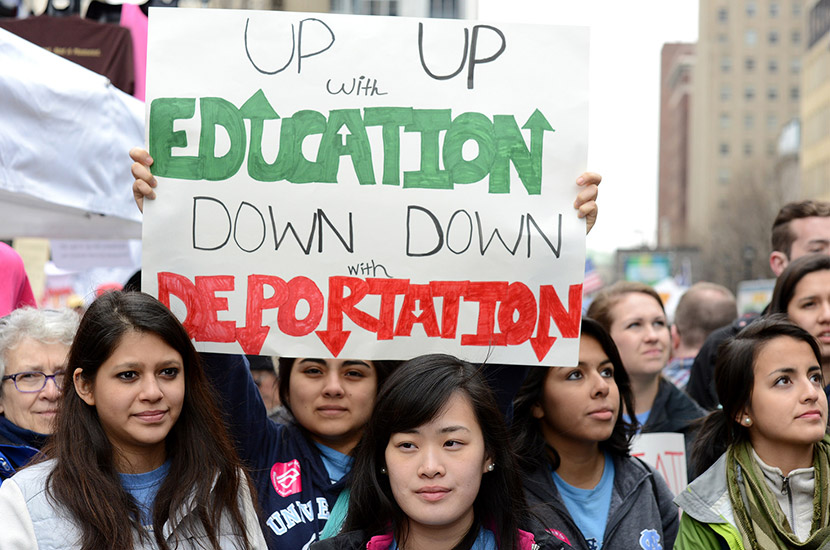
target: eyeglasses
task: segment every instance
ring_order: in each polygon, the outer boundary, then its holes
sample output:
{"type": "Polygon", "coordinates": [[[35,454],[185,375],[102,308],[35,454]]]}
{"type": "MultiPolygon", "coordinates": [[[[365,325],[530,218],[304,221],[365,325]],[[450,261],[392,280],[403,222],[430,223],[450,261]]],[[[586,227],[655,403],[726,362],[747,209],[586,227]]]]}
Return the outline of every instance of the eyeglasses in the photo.
{"type": "Polygon", "coordinates": [[[45,388],[48,379],[52,379],[57,389],[61,391],[65,376],[65,371],[59,371],[49,376],[42,372],[22,372],[10,375],[4,376],[1,381],[12,380],[17,391],[24,393],[34,393],[39,392],[45,388]]]}

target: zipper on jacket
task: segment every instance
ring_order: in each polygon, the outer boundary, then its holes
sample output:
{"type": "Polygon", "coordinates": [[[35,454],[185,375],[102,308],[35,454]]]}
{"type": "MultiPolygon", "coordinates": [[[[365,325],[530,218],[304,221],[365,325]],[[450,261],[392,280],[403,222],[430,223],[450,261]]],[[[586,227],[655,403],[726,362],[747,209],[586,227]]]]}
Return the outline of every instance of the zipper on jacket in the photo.
{"type": "Polygon", "coordinates": [[[786,494],[788,498],[789,509],[790,513],[790,526],[794,533],[795,531],[794,513],[793,504],[793,499],[789,484],[789,477],[782,476],[782,488],[781,490],[782,494],[786,494]]]}

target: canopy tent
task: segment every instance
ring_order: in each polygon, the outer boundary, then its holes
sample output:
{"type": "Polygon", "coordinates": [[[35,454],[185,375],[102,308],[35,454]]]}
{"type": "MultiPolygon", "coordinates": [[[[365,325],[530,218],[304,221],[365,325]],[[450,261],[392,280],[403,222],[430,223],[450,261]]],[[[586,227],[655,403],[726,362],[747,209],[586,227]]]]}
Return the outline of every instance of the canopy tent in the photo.
{"type": "Polygon", "coordinates": [[[0,29],[0,168],[0,238],[7,239],[18,237],[125,239],[141,237],[141,216],[132,199],[129,148],[144,143],[144,103],[113,87],[106,78],[0,29]]]}

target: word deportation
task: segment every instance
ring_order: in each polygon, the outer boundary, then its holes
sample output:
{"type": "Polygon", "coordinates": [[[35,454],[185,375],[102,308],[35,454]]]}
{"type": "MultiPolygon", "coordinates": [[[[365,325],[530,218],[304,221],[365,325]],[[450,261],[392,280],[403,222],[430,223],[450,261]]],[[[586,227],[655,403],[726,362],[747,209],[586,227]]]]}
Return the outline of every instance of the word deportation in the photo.
{"type": "Polygon", "coordinates": [[[193,281],[183,275],[162,271],[158,275],[158,298],[170,308],[171,294],[181,300],[187,309],[183,324],[197,342],[238,342],[245,354],[258,354],[272,329],[290,337],[304,337],[314,332],[335,358],[339,355],[352,332],[344,329],[344,316],[361,329],[375,334],[378,341],[410,337],[415,324],[420,324],[427,338],[457,339],[460,309],[470,307],[467,303],[477,303],[476,333],[460,335],[460,346],[514,346],[530,343],[539,361],[543,360],[558,337],[550,335],[552,320],[562,338],[579,338],[582,295],[582,283],[568,286],[567,309],[552,285],[541,285],[536,294],[522,282],[488,281],[432,281],[426,284],[414,284],[407,279],[334,276],[328,278],[327,299],[313,279],[301,276],[288,280],[272,275],[248,275],[247,282],[246,325],[241,327],[234,321],[218,320],[217,312],[228,310],[228,299],[215,293],[235,291],[235,276],[196,276],[193,281]],[[373,312],[367,312],[364,299],[370,295],[380,296],[373,312]],[[304,318],[297,318],[297,305],[306,302],[308,311],[304,318]],[[271,321],[263,325],[263,311],[275,309],[271,321]],[[325,315],[327,324],[325,330],[317,330],[325,315]],[[436,307],[435,298],[441,298],[441,307],[436,307]],[[395,306],[400,296],[400,308],[395,306]]]}
{"type": "Polygon", "coordinates": [[[149,120],[149,151],[154,160],[153,172],[157,176],[193,180],[219,181],[228,179],[239,171],[247,155],[247,171],[251,179],[262,182],[287,181],[291,183],[337,183],[340,158],[349,155],[360,185],[376,185],[371,148],[366,127],[381,127],[383,154],[382,185],[399,186],[406,188],[452,189],[454,185],[476,183],[489,175],[489,193],[510,193],[510,163],[512,163],[528,195],[541,195],[543,134],[554,129],[537,108],[520,128],[513,115],[494,115],[492,121],[482,113],[466,112],[453,117],[450,109],[417,109],[410,107],[373,107],[331,110],[327,116],[315,110],[301,110],[281,120],[278,144],[263,139],[265,121],[281,119],[260,89],[240,107],[218,97],[199,98],[200,122],[198,156],[173,156],[173,148],[188,147],[185,130],[173,130],[177,120],[193,119],[196,108],[196,98],[159,98],[152,101],[149,120]],[[401,130],[420,134],[420,170],[400,172],[401,130]],[[303,156],[303,141],[311,135],[321,135],[316,159],[312,161],[303,156]],[[229,150],[218,158],[215,153],[217,125],[224,128],[230,140],[229,150]],[[461,150],[469,140],[476,142],[479,154],[473,159],[465,159],[461,150]],[[529,145],[521,130],[529,130],[529,145]],[[246,130],[245,119],[250,121],[250,136],[246,130]],[[271,163],[265,161],[266,152],[274,159],[271,163]],[[438,138],[445,132],[442,148],[438,138]],[[445,168],[440,167],[439,154],[445,168]]]}

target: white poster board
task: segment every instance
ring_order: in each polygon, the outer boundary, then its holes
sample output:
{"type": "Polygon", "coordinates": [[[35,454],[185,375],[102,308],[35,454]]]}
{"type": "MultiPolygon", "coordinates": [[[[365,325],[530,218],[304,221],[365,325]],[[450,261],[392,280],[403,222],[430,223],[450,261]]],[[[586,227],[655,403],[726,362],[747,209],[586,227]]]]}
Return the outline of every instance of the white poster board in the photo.
{"type": "Polygon", "coordinates": [[[687,470],[685,446],[685,439],[682,433],[665,433],[643,433],[636,435],[632,441],[631,455],[640,458],[653,467],[657,472],[661,474],[675,496],[685,489],[687,482],[687,470]]]}
{"type": "Polygon", "coordinates": [[[405,358],[429,352],[447,352],[472,360],[519,364],[570,365],[576,364],[584,264],[585,226],[573,208],[577,176],[586,169],[588,32],[585,28],[488,24],[466,21],[247,11],[150,8],[147,101],[148,144],[158,181],[157,200],[145,202],[143,285],[181,317],[200,350],[311,357],[405,358]]]}

